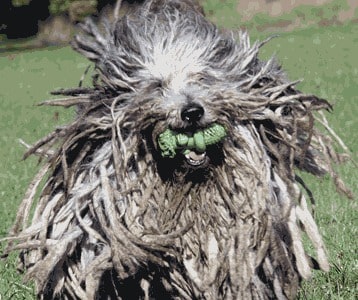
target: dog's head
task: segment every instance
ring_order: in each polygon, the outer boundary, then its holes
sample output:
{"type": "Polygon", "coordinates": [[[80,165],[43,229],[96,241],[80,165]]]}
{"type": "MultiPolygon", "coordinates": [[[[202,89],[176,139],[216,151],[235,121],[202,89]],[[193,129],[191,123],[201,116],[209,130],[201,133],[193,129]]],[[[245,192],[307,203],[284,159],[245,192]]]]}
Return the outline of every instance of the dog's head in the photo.
{"type": "Polygon", "coordinates": [[[305,96],[294,88],[295,83],[289,82],[274,59],[264,62],[258,58],[259,49],[264,43],[251,44],[246,33],[239,33],[236,37],[231,33],[222,32],[199,12],[180,5],[178,1],[169,1],[157,10],[148,7],[156,1],[148,1],[149,4],[109,25],[96,26],[91,20],[81,26],[87,35],[77,35],[73,43],[74,48],[94,62],[98,71],[91,97],[102,101],[105,105],[94,104],[100,109],[87,108],[86,113],[112,118],[112,138],[118,139],[123,159],[127,161],[137,160],[149,153],[156,163],[163,178],[181,174],[206,174],[214,168],[223,164],[233,149],[243,148],[249,140],[236,129],[241,126],[251,127],[250,135],[260,139],[273,163],[282,162],[291,174],[293,163],[316,174],[321,174],[324,167],[315,150],[310,146],[312,117],[311,110],[331,107],[326,101],[313,96],[305,96]],[[290,165],[283,162],[290,160],[290,165]]]}
{"type": "MultiPolygon", "coordinates": [[[[103,93],[102,98],[114,97],[110,112],[121,131],[121,138],[133,137],[134,132],[145,139],[137,138],[138,144],[145,144],[145,151],[151,152],[163,176],[170,176],[178,171],[182,173],[202,172],[223,163],[225,154],[223,149],[232,132],[237,124],[246,120],[244,107],[240,108],[240,102],[247,100],[246,87],[262,68],[257,57],[258,43],[251,48],[247,34],[238,35],[239,43],[232,35],[221,32],[198,12],[188,9],[177,10],[175,5],[166,5],[157,11],[142,9],[126,16],[116,22],[114,26],[110,25],[99,28],[90,21],[83,26],[86,36],[78,35],[74,42],[74,48],[96,63],[98,71],[97,87],[98,93],[103,93]]],[[[282,76],[275,64],[269,63],[264,74],[265,80],[275,77],[276,82],[280,82],[282,76]]],[[[259,89],[261,77],[256,84],[259,89]]]]}

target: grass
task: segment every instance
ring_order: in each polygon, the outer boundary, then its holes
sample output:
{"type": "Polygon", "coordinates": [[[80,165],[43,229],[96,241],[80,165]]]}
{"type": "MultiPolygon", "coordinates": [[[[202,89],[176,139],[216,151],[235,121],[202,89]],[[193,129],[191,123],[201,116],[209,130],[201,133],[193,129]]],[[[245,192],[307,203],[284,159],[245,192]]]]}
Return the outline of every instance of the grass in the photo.
{"type": "MultiPolygon", "coordinates": [[[[275,17],[270,16],[267,12],[256,13],[251,19],[246,20],[245,15],[246,11],[238,11],[239,0],[207,0],[202,1],[206,12],[216,24],[226,28],[243,28],[247,29],[252,33],[258,33],[263,31],[268,32],[282,32],[286,27],[291,25],[297,28],[317,27],[326,24],[334,24],[338,23],[338,14],[349,9],[349,6],[347,0],[332,0],[324,5],[301,5],[294,8],[289,12],[285,12],[279,16],[275,17]]],[[[356,19],[358,15],[358,10],[356,10],[353,17],[356,19]]]]}
{"type": "MultiPolygon", "coordinates": [[[[72,116],[73,112],[68,110],[60,110],[44,107],[36,107],[36,104],[50,97],[49,92],[62,87],[72,87],[76,85],[88,64],[88,62],[68,48],[49,48],[36,51],[5,54],[0,56],[0,118],[0,158],[0,237],[5,236],[13,222],[17,208],[25,191],[27,185],[36,172],[37,166],[37,159],[33,157],[25,161],[21,159],[25,149],[18,141],[19,137],[30,144],[49,132],[55,127],[65,123],[72,116]]],[[[0,262],[0,300],[17,299],[34,299],[33,289],[22,284],[21,278],[16,272],[15,255],[8,260],[0,262]]],[[[0,244],[0,254],[4,245],[0,244]]]]}
{"type": "MultiPolygon", "coordinates": [[[[358,63],[354,49],[358,41],[358,27],[347,24],[343,26],[334,26],[322,28],[311,28],[282,34],[263,48],[263,57],[269,57],[274,51],[291,79],[305,78],[303,82],[298,87],[308,93],[313,93],[324,98],[329,99],[334,106],[334,112],[326,116],[336,132],[344,141],[351,152],[353,157],[357,162],[358,144],[358,136],[357,132],[358,124],[358,96],[356,90],[358,83],[358,63]]],[[[340,299],[344,300],[357,298],[358,292],[358,281],[357,238],[358,232],[357,203],[337,194],[331,180],[325,176],[321,181],[304,173],[305,179],[314,193],[317,202],[316,218],[330,255],[331,271],[326,274],[317,271],[311,280],[304,283],[300,295],[300,299],[340,299]]],[[[344,180],[357,196],[358,186],[358,172],[352,161],[338,168],[344,180]]]]}
{"type": "Polygon", "coordinates": [[[341,12],[347,10],[349,7],[347,1],[341,0],[333,0],[323,6],[311,5],[302,5],[294,8],[289,12],[283,14],[283,15],[274,18],[265,13],[256,14],[252,19],[242,24],[246,27],[251,30],[263,30],[267,29],[269,30],[277,27],[279,23],[289,24],[292,22],[298,22],[301,28],[304,27],[316,27],[321,24],[328,23],[334,23],[338,21],[336,19],[340,11],[341,12]]]}
{"type": "MultiPolygon", "coordinates": [[[[65,123],[73,115],[72,111],[54,108],[36,107],[35,104],[50,97],[49,92],[61,87],[72,87],[76,85],[88,64],[84,59],[67,48],[50,48],[31,52],[7,53],[0,56],[0,149],[0,237],[5,236],[13,221],[18,207],[27,185],[37,169],[37,158],[31,158],[25,161],[20,160],[24,149],[18,142],[19,137],[31,144],[55,127],[65,123]]],[[[306,79],[298,86],[306,92],[315,94],[331,100],[335,107],[334,113],[327,115],[332,126],[345,142],[356,160],[358,151],[357,121],[358,109],[358,62],[355,49],[358,42],[358,27],[351,24],[336,26],[321,28],[310,28],[282,34],[263,48],[262,57],[266,58],[275,53],[292,80],[299,78],[306,79]]],[[[316,271],[311,281],[305,282],[299,297],[303,299],[356,299],[358,294],[357,230],[357,203],[337,194],[330,180],[326,177],[318,180],[308,175],[304,176],[315,195],[317,204],[316,217],[330,256],[331,271],[326,274],[316,271]]],[[[21,278],[16,271],[15,255],[8,260],[0,262],[0,299],[34,299],[33,286],[23,284],[21,278]]],[[[338,167],[346,183],[356,192],[358,185],[358,172],[351,161],[343,166],[338,167]]],[[[254,38],[263,38],[268,35],[256,32],[254,38]]],[[[3,248],[0,244],[0,253],[3,248]]]]}

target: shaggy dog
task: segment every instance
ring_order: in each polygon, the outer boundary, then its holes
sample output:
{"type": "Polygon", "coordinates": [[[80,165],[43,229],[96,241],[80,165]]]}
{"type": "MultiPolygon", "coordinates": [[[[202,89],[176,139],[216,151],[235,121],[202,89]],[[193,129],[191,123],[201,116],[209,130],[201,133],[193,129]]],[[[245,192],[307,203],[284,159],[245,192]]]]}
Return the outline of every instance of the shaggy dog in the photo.
{"type": "Polygon", "coordinates": [[[328,102],[312,95],[303,94],[294,87],[297,82],[289,81],[273,58],[265,62],[257,58],[259,49],[264,43],[250,44],[247,34],[241,33],[235,38],[232,33],[222,32],[205,18],[191,1],[149,0],[112,24],[95,25],[91,20],[82,25],[83,33],[75,37],[73,47],[96,65],[92,88],[82,87],[55,92],[66,96],[45,104],[77,107],[77,116],[71,124],[59,128],[33,145],[25,156],[38,153],[43,159],[43,166],[32,182],[19,209],[16,222],[10,233],[7,252],[21,248],[21,260],[27,279],[35,281],[39,299],[291,299],[295,297],[301,280],[309,277],[313,268],[329,269],[323,242],[304,196],[311,193],[295,170],[300,169],[318,176],[328,172],[340,183],[330,164],[332,151],[328,138],[314,126],[314,110],[331,109],[328,102]],[[316,252],[313,259],[305,252],[302,241],[302,233],[306,233],[316,252]],[[29,225],[30,208],[35,208],[29,225]]]}

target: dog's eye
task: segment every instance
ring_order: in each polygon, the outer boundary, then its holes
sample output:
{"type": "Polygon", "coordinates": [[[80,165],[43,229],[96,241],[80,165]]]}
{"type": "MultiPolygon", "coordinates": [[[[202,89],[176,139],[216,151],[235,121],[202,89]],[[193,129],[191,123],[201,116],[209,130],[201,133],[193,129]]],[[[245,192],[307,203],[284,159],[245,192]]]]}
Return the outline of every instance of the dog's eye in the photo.
{"type": "Polygon", "coordinates": [[[269,84],[270,80],[268,77],[263,77],[259,79],[252,87],[254,89],[262,88],[264,86],[268,84],[269,84]]]}
{"type": "Polygon", "coordinates": [[[155,80],[157,81],[153,81],[150,85],[150,88],[153,89],[162,89],[163,87],[163,82],[160,80],[155,80]]]}
{"type": "Polygon", "coordinates": [[[201,76],[198,78],[198,82],[199,82],[206,85],[212,85],[214,83],[215,79],[214,77],[209,75],[204,75],[206,76],[201,76]]]}

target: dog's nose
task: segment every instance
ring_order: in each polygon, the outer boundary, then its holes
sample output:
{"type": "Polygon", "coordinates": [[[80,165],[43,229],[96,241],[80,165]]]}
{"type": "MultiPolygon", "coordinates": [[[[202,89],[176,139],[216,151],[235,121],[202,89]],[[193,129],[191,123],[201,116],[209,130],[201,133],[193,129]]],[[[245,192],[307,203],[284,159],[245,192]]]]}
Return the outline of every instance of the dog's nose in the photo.
{"type": "Polygon", "coordinates": [[[203,107],[197,104],[186,107],[182,110],[181,115],[182,120],[190,123],[194,123],[199,121],[202,117],[204,115],[204,111],[203,107]]]}

